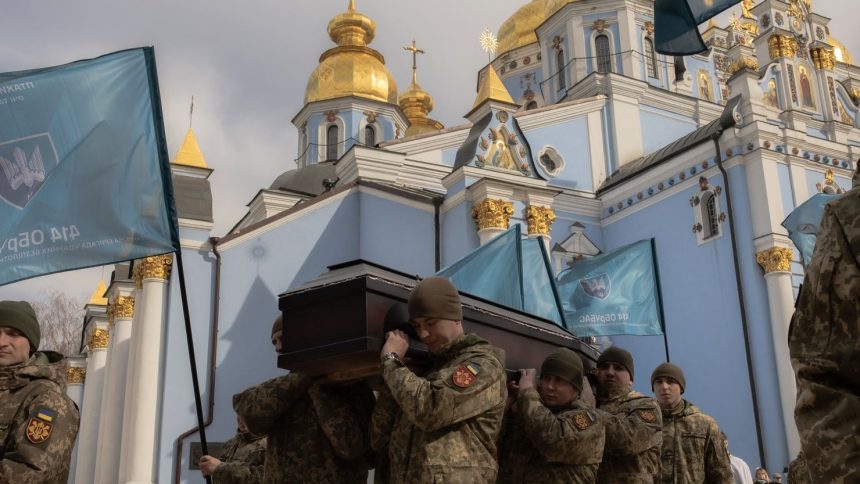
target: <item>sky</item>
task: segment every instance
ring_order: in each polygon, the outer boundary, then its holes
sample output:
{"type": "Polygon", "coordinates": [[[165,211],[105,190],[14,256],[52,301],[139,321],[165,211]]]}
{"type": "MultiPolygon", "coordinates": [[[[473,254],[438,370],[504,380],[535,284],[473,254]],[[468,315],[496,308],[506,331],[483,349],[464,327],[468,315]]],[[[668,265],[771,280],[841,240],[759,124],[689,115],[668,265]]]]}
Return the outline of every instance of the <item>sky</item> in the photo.
{"type": "MultiPolygon", "coordinates": [[[[322,52],[334,46],[325,29],[330,19],[347,8],[348,0],[299,1],[295,0],[151,0],[134,2],[110,0],[41,0],[7,2],[3,9],[2,29],[6,42],[0,43],[0,73],[57,65],[128,48],[152,45],[155,49],[169,154],[173,159],[189,127],[189,106],[194,96],[193,130],[212,173],[215,225],[213,236],[223,236],[247,211],[246,205],[260,188],[267,188],[280,173],[296,168],[297,132],[290,119],[302,108],[306,83],[322,52]]],[[[459,125],[474,101],[477,71],[487,63],[487,55],[480,48],[478,37],[486,27],[496,33],[502,22],[528,0],[357,0],[357,9],[372,18],[378,27],[372,46],[385,56],[386,64],[402,92],[411,80],[411,54],[401,49],[414,39],[426,53],[418,57],[418,83],[435,98],[435,108],[430,116],[448,126],[459,125]]],[[[47,288],[56,287],[77,298],[88,298],[101,278],[110,278],[110,267],[38,278],[0,287],[0,299],[38,299],[47,288]]],[[[813,0],[813,11],[831,18],[830,31],[860,60],[860,32],[853,23],[860,12],[860,2],[843,0],[813,0]]]]}

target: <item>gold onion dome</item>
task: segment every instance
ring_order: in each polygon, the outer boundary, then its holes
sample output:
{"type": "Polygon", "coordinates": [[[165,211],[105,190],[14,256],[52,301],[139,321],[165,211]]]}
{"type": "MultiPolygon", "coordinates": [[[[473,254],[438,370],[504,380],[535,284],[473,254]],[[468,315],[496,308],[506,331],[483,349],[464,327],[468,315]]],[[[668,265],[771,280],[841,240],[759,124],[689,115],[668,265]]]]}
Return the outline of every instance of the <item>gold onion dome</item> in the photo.
{"type": "Polygon", "coordinates": [[[194,167],[197,168],[208,168],[193,131],[190,127],[185,138],[172,164],[194,167]]]}
{"type": "Polygon", "coordinates": [[[549,12],[549,4],[560,3],[559,7],[568,2],[556,0],[532,0],[520,8],[500,26],[498,33],[498,44],[496,52],[501,54],[538,41],[535,31],[548,17],[548,13],[554,13],[557,9],[549,12]]]}
{"type": "Polygon", "coordinates": [[[376,25],[372,19],[356,11],[354,0],[351,0],[347,11],[336,16],[328,23],[328,34],[338,46],[324,52],[320,57],[318,66],[312,73],[308,81],[305,96],[305,103],[351,96],[361,97],[394,104],[397,104],[397,88],[394,78],[385,66],[384,57],[377,51],[367,46],[375,36],[376,25]]]}

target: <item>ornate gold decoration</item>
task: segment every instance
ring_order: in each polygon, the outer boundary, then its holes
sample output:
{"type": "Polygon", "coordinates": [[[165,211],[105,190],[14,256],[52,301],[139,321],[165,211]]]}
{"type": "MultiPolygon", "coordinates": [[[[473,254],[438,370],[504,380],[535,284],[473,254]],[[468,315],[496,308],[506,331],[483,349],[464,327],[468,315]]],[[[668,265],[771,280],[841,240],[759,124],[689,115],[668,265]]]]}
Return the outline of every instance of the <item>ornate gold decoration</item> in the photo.
{"type": "MultiPolygon", "coordinates": [[[[801,0],[788,0],[789,6],[787,13],[788,16],[796,18],[800,20],[805,20],[806,14],[800,6],[801,0]]],[[[802,0],[808,11],[811,5],[811,0],[802,0]]]]}
{"type": "Polygon", "coordinates": [[[140,273],[135,277],[140,277],[141,281],[144,279],[158,279],[169,280],[173,263],[172,254],[168,254],[164,255],[147,257],[137,262],[136,266],[140,265],[140,273]]]}
{"type": "Polygon", "coordinates": [[[549,16],[545,0],[532,0],[522,6],[510,17],[503,22],[498,31],[498,38],[496,52],[502,54],[526,45],[534,44],[538,41],[535,31],[549,16]]]}
{"type": "Polygon", "coordinates": [[[654,34],[654,26],[653,22],[649,21],[645,21],[644,27],[645,31],[649,34],[654,34]]]}
{"type": "MultiPolygon", "coordinates": [[[[498,42],[494,34],[489,29],[485,29],[479,36],[479,42],[482,48],[488,55],[488,57],[492,57],[495,53],[498,47],[498,42]]],[[[415,49],[415,42],[414,39],[412,49],[405,47],[403,48],[413,51],[413,55],[418,52],[423,53],[425,52],[421,50],[415,49]]],[[[413,64],[414,66],[414,59],[413,64]]]]}
{"type": "Polygon", "coordinates": [[[816,69],[832,70],[835,66],[836,60],[835,54],[831,48],[823,47],[819,47],[810,49],[811,56],[816,69]]]}
{"type": "Polygon", "coordinates": [[[741,56],[740,58],[732,62],[732,64],[727,68],[727,73],[730,77],[739,71],[744,68],[749,69],[756,71],[759,69],[759,65],[758,60],[747,56],[741,56]]]}
{"type": "Polygon", "coordinates": [[[68,367],[66,373],[66,384],[83,384],[85,380],[86,369],[82,367],[68,367]]]}
{"type": "Polygon", "coordinates": [[[793,258],[793,252],[791,248],[776,247],[756,253],[756,262],[762,267],[765,273],[780,272],[790,272],[790,264],[793,258]]]}
{"type": "Polygon", "coordinates": [[[793,36],[777,34],[773,34],[768,39],[769,54],[772,60],[783,57],[790,58],[794,58],[796,55],[798,46],[796,40],[793,36]]]}
{"type": "Polygon", "coordinates": [[[99,328],[95,328],[92,332],[89,339],[88,344],[90,350],[101,349],[107,349],[109,345],[110,339],[110,334],[107,330],[99,328]]]}
{"type": "Polygon", "coordinates": [[[855,105],[859,103],[860,103],[860,89],[854,87],[851,91],[850,95],[855,104],[855,105]]]}
{"type": "Polygon", "coordinates": [[[117,296],[112,303],[109,303],[107,313],[110,324],[114,324],[117,318],[124,319],[132,319],[134,314],[134,303],[135,301],[133,296],[117,296]]]}
{"type": "Polygon", "coordinates": [[[105,281],[101,279],[96,289],[92,295],[88,303],[90,305],[106,306],[108,304],[108,300],[104,296],[106,289],[105,281]]]}
{"type": "Polygon", "coordinates": [[[607,21],[603,19],[599,19],[594,22],[592,26],[594,30],[598,32],[602,32],[606,29],[607,25],[607,21]]]}
{"type": "Polygon", "coordinates": [[[509,228],[509,221],[514,212],[512,202],[501,199],[490,199],[488,198],[475,205],[472,210],[471,214],[477,225],[479,230],[494,228],[505,229],[509,228]]]}
{"type": "Polygon", "coordinates": [[[515,104],[509,92],[500,79],[491,64],[486,69],[486,74],[480,85],[472,110],[478,107],[486,101],[497,101],[509,104],[515,104]]]}
{"type": "Polygon", "coordinates": [[[185,138],[179,149],[179,151],[172,163],[178,165],[188,166],[198,168],[209,168],[204,158],[193,130],[189,128],[185,138]]]}
{"type": "Polygon", "coordinates": [[[830,185],[834,184],[834,175],[831,169],[828,168],[825,173],[825,184],[830,185]]]}
{"type": "Polygon", "coordinates": [[[424,50],[417,48],[416,41],[413,39],[411,46],[404,46],[403,49],[412,54],[413,62],[412,82],[408,89],[400,95],[398,102],[400,106],[410,123],[406,131],[406,136],[410,136],[437,131],[445,127],[437,121],[428,118],[429,112],[433,110],[434,104],[432,96],[421,88],[417,81],[417,55],[426,53],[424,50]]]}
{"type": "Polygon", "coordinates": [[[753,19],[754,17],[751,12],[751,10],[755,4],[755,0],[741,0],[742,13],[742,17],[749,19],[753,19]]]}
{"type": "Polygon", "coordinates": [[[526,206],[526,216],[528,227],[528,234],[532,235],[549,236],[552,223],[554,222],[556,217],[553,208],[542,206],[526,206]]]}

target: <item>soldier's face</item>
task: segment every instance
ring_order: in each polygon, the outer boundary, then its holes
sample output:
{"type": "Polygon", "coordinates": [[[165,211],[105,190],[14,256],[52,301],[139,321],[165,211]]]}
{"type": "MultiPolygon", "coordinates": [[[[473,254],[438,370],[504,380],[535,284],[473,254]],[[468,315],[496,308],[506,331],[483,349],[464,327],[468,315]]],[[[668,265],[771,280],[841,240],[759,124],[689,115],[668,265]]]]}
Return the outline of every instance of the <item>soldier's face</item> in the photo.
{"type": "Polygon", "coordinates": [[[655,379],[652,388],[656,398],[661,407],[668,410],[674,408],[681,400],[681,386],[675,379],[667,377],[659,377],[655,379]]]}
{"type": "Polygon", "coordinates": [[[626,368],[621,364],[614,362],[606,362],[597,368],[597,375],[598,386],[608,388],[610,387],[625,388],[630,386],[632,382],[630,375],[626,368]]]}
{"type": "Polygon", "coordinates": [[[411,319],[411,323],[418,337],[428,348],[431,353],[438,353],[446,347],[455,339],[464,332],[460,321],[456,321],[422,317],[411,319]]]}
{"type": "Polygon", "coordinates": [[[273,334],[271,340],[274,347],[276,353],[280,354],[283,352],[282,337],[282,331],[278,331],[273,334]]]}
{"type": "Polygon", "coordinates": [[[29,356],[30,345],[28,340],[19,330],[9,327],[0,327],[0,367],[5,367],[17,365],[26,362],[29,356]]]}
{"type": "Polygon", "coordinates": [[[578,397],[579,391],[570,383],[554,375],[541,375],[538,389],[542,402],[548,407],[562,407],[570,404],[578,397]]]}

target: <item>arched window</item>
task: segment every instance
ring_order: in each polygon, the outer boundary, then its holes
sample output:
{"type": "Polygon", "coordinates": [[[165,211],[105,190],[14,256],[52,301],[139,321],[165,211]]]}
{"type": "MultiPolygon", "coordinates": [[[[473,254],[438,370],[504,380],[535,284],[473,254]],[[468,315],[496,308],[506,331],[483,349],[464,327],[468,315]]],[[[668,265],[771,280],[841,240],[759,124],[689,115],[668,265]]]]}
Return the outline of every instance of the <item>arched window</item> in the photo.
{"type": "Polygon", "coordinates": [[[528,102],[525,107],[525,110],[529,110],[536,109],[538,106],[536,101],[532,100],[528,102]]]}
{"type": "Polygon", "coordinates": [[[559,90],[566,89],[565,68],[565,61],[563,49],[559,49],[556,55],[556,59],[558,74],[558,82],[559,90]]]}
{"type": "Polygon", "coordinates": [[[364,130],[365,132],[365,146],[376,146],[376,135],[374,126],[370,125],[366,125],[364,130]]]}
{"type": "Polygon", "coordinates": [[[705,191],[702,195],[701,199],[702,221],[702,229],[703,231],[702,238],[706,240],[719,234],[719,216],[717,212],[716,198],[713,192],[709,191],[705,191]]]}
{"type": "Polygon", "coordinates": [[[610,45],[608,36],[604,34],[601,34],[595,37],[595,42],[597,62],[597,71],[600,73],[607,73],[612,70],[610,45]]]}
{"type": "Polygon", "coordinates": [[[332,124],[327,128],[326,141],[326,161],[337,160],[338,156],[338,140],[339,134],[338,125],[332,124]]]}
{"type": "Polygon", "coordinates": [[[644,56],[646,64],[646,68],[648,76],[655,79],[659,78],[658,74],[657,65],[657,58],[656,53],[653,42],[650,38],[646,37],[644,40],[644,56]]]}

